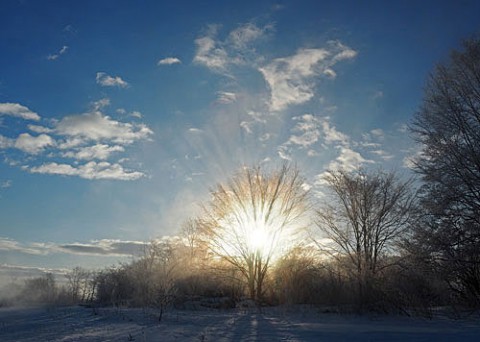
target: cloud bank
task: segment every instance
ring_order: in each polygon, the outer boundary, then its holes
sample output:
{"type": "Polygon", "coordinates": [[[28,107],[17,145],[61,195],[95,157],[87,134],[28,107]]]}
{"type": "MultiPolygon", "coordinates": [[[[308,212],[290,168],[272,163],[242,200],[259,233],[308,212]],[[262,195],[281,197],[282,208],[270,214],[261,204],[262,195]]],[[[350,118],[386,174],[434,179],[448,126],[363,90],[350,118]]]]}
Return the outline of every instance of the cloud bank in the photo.
{"type": "MultiPolygon", "coordinates": [[[[115,180],[135,180],[145,176],[144,172],[121,165],[128,160],[125,156],[130,146],[137,142],[150,140],[154,133],[146,124],[139,122],[127,122],[114,119],[104,113],[105,108],[109,106],[111,102],[107,97],[92,103],[92,110],[85,113],[65,116],[58,120],[44,120],[36,113],[24,106],[16,103],[0,103],[0,114],[28,120],[38,121],[42,124],[27,125],[28,132],[21,133],[16,137],[9,137],[0,135],[0,149],[19,151],[30,157],[21,158],[16,154],[16,164],[21,164],[22,169],[32,173],[71,176],[92,180],[104,179],[115,180]]],[[[140,112],[134,111],[130,116],[138,119],[142,117],[140,112]]]]}

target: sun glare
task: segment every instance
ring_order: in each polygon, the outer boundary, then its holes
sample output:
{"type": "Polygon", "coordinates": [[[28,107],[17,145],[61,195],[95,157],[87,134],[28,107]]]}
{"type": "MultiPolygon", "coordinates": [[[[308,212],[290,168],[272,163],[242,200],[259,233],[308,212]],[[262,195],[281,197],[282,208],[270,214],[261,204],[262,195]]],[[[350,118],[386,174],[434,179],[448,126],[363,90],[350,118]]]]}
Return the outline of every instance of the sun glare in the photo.
{"type": "Polygon", "coordinates": [[[249,244],[252,248],[253,249],[257,251],[260,250],[264,250],[268,245],[268,235],[263,226],[262,224],[261,227],[255,226],[251,227],[251,233],[249,237],[249,244]]]}
{"type": "Polygon", "coordinates": [[[253,214],[253,210],[246,210],[227,216],[219,223],[222,226],[223,236],[220,240],[224,242],[222,248],[227,255],[238,256],[248,254],[256,254],[263,259],[267,258],[271,260],[275,260],[281,252],[288,248],[289,241],[293,239],[292,233],[288,227],[282,227],[282,214],[277,212],[272,215],[267,219],[262,213],[253,214]]]}

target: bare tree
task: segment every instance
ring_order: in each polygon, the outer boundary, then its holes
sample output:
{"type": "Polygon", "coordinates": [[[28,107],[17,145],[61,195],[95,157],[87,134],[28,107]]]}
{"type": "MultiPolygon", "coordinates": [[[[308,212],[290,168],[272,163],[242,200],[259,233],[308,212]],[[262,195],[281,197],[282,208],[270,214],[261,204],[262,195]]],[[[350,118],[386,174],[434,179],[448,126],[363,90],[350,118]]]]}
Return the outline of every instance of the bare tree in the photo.
{"type": "Polygon", "coordinates": [[[91,279],[91,272],[88,271],[80,267],[76,267],[65,275],[67,282],[68,290],[70,294],[71,301],[74,303],[85,302],[89,296],[90,285],[91,279]]]}
{"type": "Polygon", "coordinates": [[[435,69],[428,81],[422,105],[411,126],[416,139],[422,146],[421,153],[415,162],[416,169],[423,177],[424,184],[422,200],[426,213],[424,223],[416,232],[416,241],[431,259],[435,259],[432,265],[439,269],[452,288],[470,303],[480,304],[480,38],[477,37],[464,42],[462,51],[453,51],[449,60],[435,69]]]}
{"type": "Polygon", "coordinates": [[[293,241],[307,221],[306,214],[309,208],[308,195],[303,186],[304,182],[297,170],[286,165],[274,172],[265,174],[259,167],[253,168],[243,168],[226,183],[217,185],[216,189],[211,192],[212,199],[204,208],[204,215],[199,221],[204,236],[212,253],[234,266],[243,276],[248,286],[250,298],[259,302],[262,298],[264,281],[273,259],[282,254],[293,241]]]}
{"type": "Polygon", "coordinates": [[[157,257],[157,261],[154,269],[153,280],[153,305],[160,310],[158,320],[161,321],[165,311],[174,301],[176,292],[175,281],[175,274],[177,265],[174,247],[171,243],[161,243],[152,245],[157,257]]]}
{"type": "Polygon", "coordinates": [[[366,293],[364,288],[379,270],[382,257],[394,248],[395,244],[407,228],[414,212],[415,195],[411,190],[412,180],[400,181],[394,172],[368,172],[361,170],[350,172],[340,170],[328,172],[324,178],[329,192],[323,204],[317,212],[317,225],[324,234],[323,239],[316,239],[317,244],[326,252],[340,260],[347,256],[354,267],[355,276],[358,282],[360,298],[366,293]]]}
{"type": "Polygon", "coordinates": [[[145,245],[144,254],[142,258],[136,261],[129,266],[131,276],[134,280],[134,297],[136,304],[142,306],[144,309],[151,308],[159,309],[159,321],[161,321],[165,310],[173,301],[175,292],[175,270],[177,265],[174,253],[174,247],[170,241],[160,241],[152,240],[150,243],[145,245]]]}

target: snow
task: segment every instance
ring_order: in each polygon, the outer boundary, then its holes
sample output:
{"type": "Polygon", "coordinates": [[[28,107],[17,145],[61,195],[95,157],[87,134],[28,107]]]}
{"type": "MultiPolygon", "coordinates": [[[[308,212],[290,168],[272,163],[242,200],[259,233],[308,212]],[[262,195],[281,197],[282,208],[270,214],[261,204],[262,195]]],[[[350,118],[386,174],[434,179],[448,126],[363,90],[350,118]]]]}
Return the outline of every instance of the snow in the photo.
{"type": "Polygon", "coordinates": [[[480,341],[480,322],[478,316],[460,320],[438,317],[430,320],[419,318],[384,316],[365,316],[319,313],[314,309],[297,308],[293,311],[282,308],[266,308],[261,312],[256,309],[240,310],[204,310],[194,311],[180,310],[168,311],[159,323],[156,311],[146,312],[140,309],[126,309],[104,308],[96,309],[97,315],[91,308],[75,307],[61,308],[8,308],[0,309],[0,341],[60,341],[64,342],[83,341],[135,341],[139,342],[156,341],[387,341],[449,341],[453,340],[480,341]]]}

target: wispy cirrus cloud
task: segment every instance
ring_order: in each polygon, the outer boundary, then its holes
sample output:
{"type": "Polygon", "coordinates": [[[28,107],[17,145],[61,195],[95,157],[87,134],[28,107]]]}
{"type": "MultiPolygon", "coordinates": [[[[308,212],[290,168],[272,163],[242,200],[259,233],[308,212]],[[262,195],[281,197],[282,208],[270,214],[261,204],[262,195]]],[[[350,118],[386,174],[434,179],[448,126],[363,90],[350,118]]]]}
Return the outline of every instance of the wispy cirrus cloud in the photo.
{"type": "Polygon", "coordinates": [[[53,60],[57,60],[59,57],[67,52],[69,47],[65,45],[59,50],[59,51],[53,54],[49,54],[47,57],[47,59],[53,61],[53,60]]]}
{"type": "Polygon", "coordinates": [[[288,57],[278,58],[259,69],[269,86],[271,95],[269,105],[271,111],[279,111],[284,109],[291,105],[300,104],[307,102],[314,96],[314,90],[315,84],[314,79],[323,75],[331,78],[335,78],[336,74],[332,68],[340,61],[354,58],[357,52],[337,41],[330,42],[326,48],[308,49],[299,49],[296,54],[288,57]]]}
{"type": "Polygon", "coordinates": [[[239,50],[243,50],[247,48],[250,44],[255,42],[262,38],[267,34],[273,30],[273,25],[269,24],[262,27],[259,27],[251,22],[241,25],[232,31],[231,31],[228,37],[228,41],[235,49],[239,50]]]}
{"type": "Polygon", "coordinates": [[[216,37],[219,26],[211,25],[208,30],[207,34],[205,36],[197,38],[195,41],[196,48],[196,53],[194,57],[193,62],[198,64],[203,65],[215,72],[224,72],[229,62],[229,57],[227,52],[220,42],[216,41],[216,37]]]}
{"type": "Polygon", "coordinates": [[[234,65],[241,65],[249,63],[256,64],[257,55],[255,48],[255,43],[266,37],[273,29],[273,25],[269,24],[262,27],[260,27],[252,22],[240,25],[229,33],[225,39],[218,39],[220,26],[216,25],[209,25],[205,34],[195,40],[196,49],[196,53],[193,60],[196,64],[202,65],[215,72],[231,76],[229,68],[234,65]]]}
{"type": "Polygon", "coordinates": [[[237,99],[237,95],[233,92],[222,91],[218,91],[217,94],[217,103],[226,104],[232,103],[236,101],[237,99]]]}
{"type": "Polygon", "coordinates": [[[36,113],[32,111],[27,107],[17,103],[12,103],[6,102],[8,103],[0,103],[0,116],[4,115],[21,118],[27,120],[39,121],[40,120],[40,116],[36,113]]]}
{"type": "Polygon", "coordinates": [[[104,72],[97,72],[96,76],[96,80],[97,84],[98,84],[105,87],[113,87],[126,88],[130,85],[120,77],[118,76],[111,76],[104,72]]]}
{"type": "Polygon", "coordinates": [[[173,57],[169,57],[161,59],[157,62],[158,67],[159,66],[171,65],[176,64],[181,64],[181,60],[179,58],[173,57]]]}

